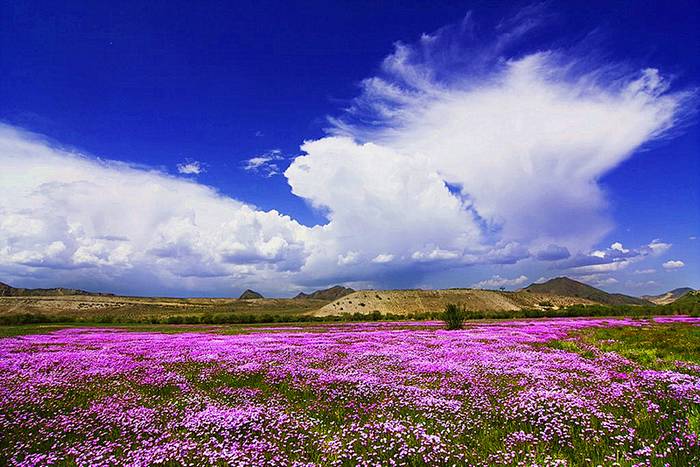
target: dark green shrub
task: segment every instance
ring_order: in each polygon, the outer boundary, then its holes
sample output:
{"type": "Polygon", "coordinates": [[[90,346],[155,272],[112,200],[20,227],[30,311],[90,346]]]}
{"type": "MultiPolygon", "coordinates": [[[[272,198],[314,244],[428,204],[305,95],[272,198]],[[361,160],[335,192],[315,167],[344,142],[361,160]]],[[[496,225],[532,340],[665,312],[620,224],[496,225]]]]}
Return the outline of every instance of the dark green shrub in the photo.
{"type": "Polygon", "coordinates": [[[465,318],[465,312],[464,307],[456,304],[447,304],[444,311],[442,315],[442,319],[445,323],[448,330],[455,330],[462,329],[465,318]]]}

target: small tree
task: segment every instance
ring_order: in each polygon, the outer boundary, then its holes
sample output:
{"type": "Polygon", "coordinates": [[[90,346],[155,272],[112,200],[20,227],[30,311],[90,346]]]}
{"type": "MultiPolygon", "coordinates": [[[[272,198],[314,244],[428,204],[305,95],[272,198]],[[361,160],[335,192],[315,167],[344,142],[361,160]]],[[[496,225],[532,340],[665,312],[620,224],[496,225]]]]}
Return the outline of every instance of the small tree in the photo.
{"type": "Polygon", "coordinates": [[[455,330],[462,329],[465,318],[465,312],[464,307],[456,304],[447,304],[444,311],[442,315],[442,319],[445,323],[448,330],[455,330]]]}

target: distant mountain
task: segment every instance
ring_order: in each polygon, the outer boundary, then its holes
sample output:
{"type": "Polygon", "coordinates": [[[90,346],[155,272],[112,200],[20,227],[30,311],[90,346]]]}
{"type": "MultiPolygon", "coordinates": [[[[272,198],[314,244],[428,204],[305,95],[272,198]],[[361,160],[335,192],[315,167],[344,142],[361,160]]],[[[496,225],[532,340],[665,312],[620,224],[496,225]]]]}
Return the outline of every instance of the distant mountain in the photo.
{"type": "Polygon", "coordinates": [[[692,290],[687,292],[680,297],[674,301],[670,303],[665,305],[665,307],[674,310],[684,313],[691,313],[695,314],[700,312],[700,291],[696,290],[692,290]]]}
{"type": "Polygon", "coordinates": [[[262,294],[259,293],[249,289],[248,289],[243,292],[239,298],[240,299],[260,299],[264,298],[262,294]]]}
{"type": "Polygon", "coordinates": [[[294,299],[308,299],[331,300],[336,300],[342,297],[350,294],[355,292],[355,289],[350,288],[337,285],[327,289],[317,290],[309,294],[304,293],[302,292],[295,296],[294,299]]]}
{"type": "Polygon", "coordinates": [[[656,304],[663,305],[675,302],[677,300],[690,292],[692,292],[694,289],[687,287],[683,287],[672,290],[662,294],[651,296],[653,295],[648,295],[640,297],[656,304]]]}
{"type": "Polygon", "coordinates": [[[651,302],[641,298],[620,294],[612,294],[566,277],[559,277],[540,284],[534,283],[523,289],[525,292],[542,293],[583,298],[603,304],[612,305],[649,305],[651,302]]]}
{"type": "Polygon", "coordinates": [[[32,289],[26,288],[16,288],[4,283],[0,282],[0,296],[11,297],[34,296],[54,296],[77,295],[106,296],[114,296],[114,294],[106,293],[95,293],[77,289],[61,288],[49,288],[45,289],[37,288],[32,289]]]}

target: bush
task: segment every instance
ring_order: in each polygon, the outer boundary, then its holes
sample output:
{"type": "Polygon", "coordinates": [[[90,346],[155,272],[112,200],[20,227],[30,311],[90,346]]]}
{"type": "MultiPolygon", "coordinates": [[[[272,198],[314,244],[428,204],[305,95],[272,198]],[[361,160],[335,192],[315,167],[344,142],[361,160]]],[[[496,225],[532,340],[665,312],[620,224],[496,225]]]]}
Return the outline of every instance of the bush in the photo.
{"type": "Polygon", "coordinates": [[[444,311],[442,315],[442,319],[445,323],[448,330],[455,330],[462,329],[465,318],[465,312],[464,307],[456,304],[447,304],[444,311]]]}

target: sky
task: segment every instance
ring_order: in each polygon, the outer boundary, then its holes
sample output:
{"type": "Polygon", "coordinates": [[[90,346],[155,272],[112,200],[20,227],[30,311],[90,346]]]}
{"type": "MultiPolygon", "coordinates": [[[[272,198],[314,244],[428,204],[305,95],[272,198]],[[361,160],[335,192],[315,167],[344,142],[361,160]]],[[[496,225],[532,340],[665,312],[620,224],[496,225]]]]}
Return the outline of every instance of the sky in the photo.
{"type": "Polygon", "coordinates": [[[613,292],[654,295],[681,286],[700,287],[700,129],[697,116],[700,37],[697,5],[692,1],[451,2],[312,2],[48,2],[20,0],[0,5],[0,281],[23,287],[70,287],[134,295],[233,296],[250,287],[268,296],[287,296],[340,283],[357,288],[423,288],[470,287],[514,289],[564,275],[613,292]]]}

